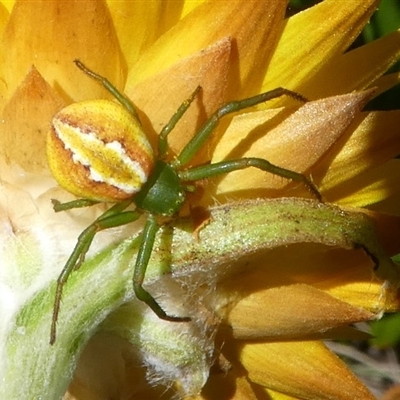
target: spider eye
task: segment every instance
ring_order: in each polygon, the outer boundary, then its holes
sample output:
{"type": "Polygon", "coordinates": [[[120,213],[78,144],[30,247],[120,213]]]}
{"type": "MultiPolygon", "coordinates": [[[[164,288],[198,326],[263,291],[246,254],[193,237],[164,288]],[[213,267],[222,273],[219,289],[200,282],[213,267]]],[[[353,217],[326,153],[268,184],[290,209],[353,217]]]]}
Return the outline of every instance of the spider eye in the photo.
{"type": "Polygon", "coordinates": [[[154,165],[154,155],[153,150],[139,122],[119,104],[105,100],[90,100],[72,104],[61,110],[53,119],[47,142],[47,151],[49,166],[54,176],[60,185],[70,192],[78,196],[95,200],[115,202],[129,198],[139,191],[147,179],[154,165]]]}

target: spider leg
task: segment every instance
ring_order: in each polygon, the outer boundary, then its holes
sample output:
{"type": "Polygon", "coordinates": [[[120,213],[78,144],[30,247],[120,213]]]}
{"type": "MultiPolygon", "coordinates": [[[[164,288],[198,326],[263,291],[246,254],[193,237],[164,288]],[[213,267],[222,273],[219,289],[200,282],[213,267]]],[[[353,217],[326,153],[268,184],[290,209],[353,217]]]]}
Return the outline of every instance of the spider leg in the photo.
{"type": "Polygon", "coordinates": [[[94,72],[84,65],[81,61],[76,59],[74,62],[77,66],[80,69],[89,76],[100,83],[105,89],[117,99],[120,104],[140,122],[140,120],[136,110],[132,102],[124,95],[113,85],[111,83],[108,79],[94,72]]]}
{"type": "Polygon", "coordinates": [[[250,167],[254,167],[267,172],[295,181],[302,182],[315,197],[317,200],[322,201],[321,195],[316,186],[304,175],[275,165],[264,159],[258,158],[243,158],[241,159],[224,161],[216,163],[194,167],[184,171],[179,171],[179,177],[184,181],[194,181],[215,176],[250,167]]]}
{"type": "Polygon", "coordinates": [[[149,261],[153,248],[156,235],[160,227],[155,218],[152,214],[150,214],[143,231],[141,242],[136,260],[133,279],[133,286],[136,297],[148,305],[160,319],[162,319],[173,322],[185,322],[190,321],[190,317],[185,317],[171,316],[166,313],[156,301],[150,293],[145,290],[142,286],[149,261]]]}
{"type": "Polygon", "coordinates": [[[222,106],[215,112],[211,116],[192,139],[188,142],[174,162],[174,166],[178,167],[189,163],[195,155],[212,133],[218,124],[220,119],[225,115],[245,109],[266,101],[286,95],[302,102],[307,102],[307,99],[297,93],[284,88],[276,88],[276,89],[242,100],[230,102],[222,106]]]}
{"type": "Polygon", "coordinates": [[[63,203],[55,199],[51,199],[53,206],[54,211],[57,212],[66,211],[71,209],[78,208],[88,207],[99,203],[99,201],[87,199],[80,199],[67,202],[63,203]]]}
{"type": "Polygon", "coordinates": [[[189,98],[184,101],[166,125],[164,126],[159,135],[158,144],[158,149],[159,157],[164,157],[168,149],[167,137],[168,135],[182,117],[185,112],[186,112],[190,105],[194,100],[201,88],[199,85],[193,92],[189,98]]]}
{"type": "Polygon", "coordinates": [[[54,303],[50,339],[50,344],[54,343],[56,339],[56,326],[60,309],[60,305],[62,296],[63,288],[69,277],[73,271],[78,269],[84,261],[91,244],[95,235],[102,230],[127,224],[136,220],[140,217],[142,213],[138,211],[124,211],[132,201],[129,200],[115,205],[105,212],[90,225],[79,235],[77,243],[73,251],[58,278],[54,303]]]}

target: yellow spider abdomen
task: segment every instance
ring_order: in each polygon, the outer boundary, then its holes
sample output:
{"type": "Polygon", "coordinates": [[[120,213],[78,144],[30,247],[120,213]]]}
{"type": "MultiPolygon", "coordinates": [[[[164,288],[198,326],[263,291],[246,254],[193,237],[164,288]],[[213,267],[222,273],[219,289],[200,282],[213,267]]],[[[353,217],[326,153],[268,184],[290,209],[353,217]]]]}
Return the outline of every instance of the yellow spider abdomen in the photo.
{"type": "Polygon", "coordinates": [[[67,106],[54,116],[47,142],[47,156],[50,168],[54,176],[60,185],[70,192],[80,197],[101,201],[115,202],[129,198],[139,191],[147,179],[154,165],[154,155],[153,150],[138,120],[119,104],[106,100],[88,100],[67,106]]]}

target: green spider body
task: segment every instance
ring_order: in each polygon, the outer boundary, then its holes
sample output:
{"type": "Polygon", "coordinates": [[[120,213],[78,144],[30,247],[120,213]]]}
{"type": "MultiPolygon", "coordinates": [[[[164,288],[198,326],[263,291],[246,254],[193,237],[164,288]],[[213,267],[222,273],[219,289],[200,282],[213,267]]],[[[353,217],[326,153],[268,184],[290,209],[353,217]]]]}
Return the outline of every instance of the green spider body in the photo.
{"type": "Polygon", "coordinates": [[[54,200],[54,211],[63,211],[73,208],[87,206],[101,202],[111,202],[115,203],[82,232],[72,253],[65,265],[57,281],[51,330],[50,343],[53,344],[56,338],[56,328],[63,288],[73,270],[77,270],[83,262],[95,235],[102,230],[127,224],[136,220],[143,214],[147,214],[147,221],[143,230],[133,276],[133,286],[136,297],[145,302],[161,319],[182,322],[191,320],[186,316],[172,316],[166,313],[155,300],[142,286],[157,232],[160,227],[157,216],[173,217],[180,211],[184,203],[187,191],[193,191],[195,181],[250,167],[254,167],[290,179],[302,182],[320,200],[320,194],[313,184],[303,175],[271,164],[266,160],[258,158],[245,158],[187,168],[186,165],[190,162],[212,133],[219,121],[224,115],[241,110],[283,95],[288,95],[302,101],[306,100],[296,93],[280,88],[244,100],[228,103],[217,110],[182,150],[172,162],[165,161],[168,148],[167,136],[188,108],[201,88],[197,87],[190,98],[185,100],[159,134],[158,153],[155,157],[132,103],[107,80],[87,68],[79,61],[75,61],[78,67],[91,77],[97,80],[115,97],[120,104],[105,100],[92,100],[73,104],[60,111],[54,118],[47,142],[48,161],[53,174],[62,187],[83,199],[62,204],[54,200]],[[137,206],[134,211],[126,210],[132,203],[137,206]]]}
{"type": "Polygon", "coordinates": [[[147,182],[143,185],[141,190],[134,198],[134,202],[136,206],[153,214],[159,214],[165,216],[172,216],[180,210],[186,198],[186,190],[182,183],[176,170],[169,164],[161,160],[156,162],[153,171],[147,182]]]}

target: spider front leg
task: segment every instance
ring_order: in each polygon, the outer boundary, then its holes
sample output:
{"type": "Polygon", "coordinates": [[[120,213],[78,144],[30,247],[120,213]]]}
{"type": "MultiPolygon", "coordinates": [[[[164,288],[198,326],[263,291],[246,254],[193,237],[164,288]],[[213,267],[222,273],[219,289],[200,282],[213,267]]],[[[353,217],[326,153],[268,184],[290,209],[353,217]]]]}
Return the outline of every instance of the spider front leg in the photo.
{"type": "Polygon", "coordinates": [[[148,217],[146,224],[142,233],[142,238],[135,264],[133,280],[133,286],[136,297],[148,305],[159,318],[173,322],[187,322],[191,320],[189,317],[181,317],[168,315],[156,301],[150,293],[145,290],[142,286],[149,261],[153,248],[156,235],[160,227],[155,218],[151,213],[148,217]]]}
{"type": "Polygon", "coordinates": [[[191,140],[187,144],[182,150],[174,162],[174,167],[179,167],[189,163],[213,132],[217,126],[221,118],[226,115],[232,113],[242,110],[273,99],[281,97],[285,95],[293,98],[303,103],[309,101],[304,97],[297,93],[287,89],[279,87],[270,91],[248,98],[237,101],[233,101],[225,104],[215,111],[191,140]]]}
{"type": "Polygon", "coordinates": [[[56,292],[53,309],[50,339],[50,344],[54,343],[56,339],[56,327],[59,314],[63,288],[71,273],[79,268],[84,261],[85,257],[96,234],[103,230],[127,224],[136,220],[143,214],[138,211],[123,211],[131,204],[131,200],[129,200],[115,205],[105,212],[99,217],[80,234],[76,245],[72,253],[57,280],[56,292]]]}
{"type": "MultiPolygon", "coordinates": [[[[306,98],[299,94],[284,88],[276,88],[276,89],[242,100],[230,102],[222,106],[208,119],[197,133],[184,148],[173,163],[174,167],[178,169],[191,161],[194,156],[213,132],[222,117],[228,114],[242,110],[272,99],[280,97],[285,95],[293,98],[301,102],[307,102],[306,98]]],[[[242,159],[226,161],[208,165],[201,166],[179,171],[179,176],[182,181],[193,181],[209,177],[247,168],[251,166],[270,173],[289,179],[302,182],[320,202],[322,199],[320,193],[313,183],[305,175],[272,164],[265,159],[257,158],[244,158],[242,159]]]]}
{"type": "Polygon", "coordinates": [[[189,98],[184,101],[166,125],[164,126],[159,135],[158,144],[158,153],[160,158],[163,158],[166,154],[169,148],[167,138],[172,129],[173,129],[194,100],[201,89],[201,86],[197,86],[195,90],[194,90],[189,98]]]}
{"type": "Polygon", "coordinates": [[[87,67],[79,60],[75,58],[74,62],[78,68],[82,70],[86,74],[92,78],[100,83],[109,93],[113,95],[122,106],[129,112],[140,122],[140,120],[135,108],[131,100],[124,95],[113,85],[111,83],[108,79],[96,73],[87,67]]]}
{"type": "Polygon", "coordinates": [[[302,182],[315,197],[317,200],[322,201],[321,195],[316,186],[304,175],[300,173],[277,166],[264,159],[251,157],[253,158],[245,158],[234,160],[229,160],[207,165],[203,165],[198,167],[194,167],[184,171],[179,172],[180,178],[184,181],[194,181],[228,173],[231,172],[244,169],[249,167],[253,167],[294,181],[302,182]]]}

